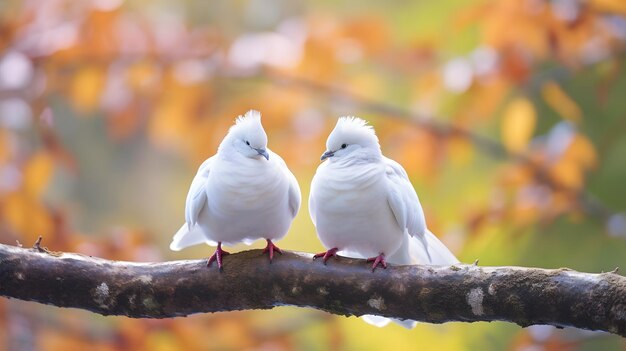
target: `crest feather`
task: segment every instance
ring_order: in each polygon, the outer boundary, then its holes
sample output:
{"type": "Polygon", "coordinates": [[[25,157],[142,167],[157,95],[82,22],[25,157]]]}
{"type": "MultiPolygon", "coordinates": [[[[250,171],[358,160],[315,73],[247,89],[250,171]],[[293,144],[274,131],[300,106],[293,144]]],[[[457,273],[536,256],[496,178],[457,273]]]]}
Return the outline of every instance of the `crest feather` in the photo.
{"type": "Polygon", "coordinates": [[[337,130],[343,133],[357,134],[362,135],[367,138],[376,140],[378,143],[378,139],[376,135],[373,126],[369,125],[367,121],[357,117],[353,116],[345,116],[339,118],[336,127],[337,130]]]}
{"type": "Polygon", "coordinates": [[[263,128],[261,121],[261,112],[254,110],[250,110],[243,115],[238,116],[235,120],[235,124],[230,127],[227,135],[220,144],[218,151],[222,149],[227,145],[233,145],[232,141],[237,139],[242,141],[249,142],[249,146],[258,148],[263,147],[263,148],[267,147],[267,136],[263,128]]]}
{"type": "Polygon", "coordinates": [[[236,125],[258,122],[260,123],[261,115],[260,111],[254,110],[250,110],[247,112],[242,116],[238,116],[236,119],[236,125]]]}

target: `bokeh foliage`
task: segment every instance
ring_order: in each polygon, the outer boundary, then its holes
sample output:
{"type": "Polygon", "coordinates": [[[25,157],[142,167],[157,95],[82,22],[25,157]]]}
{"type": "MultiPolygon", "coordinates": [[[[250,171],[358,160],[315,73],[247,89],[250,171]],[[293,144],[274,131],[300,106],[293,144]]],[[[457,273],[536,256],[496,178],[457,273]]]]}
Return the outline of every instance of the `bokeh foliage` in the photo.
{"type": "MultiPolygon", "coordinates": [[[[626,3],[622,0],[570,0],[320,1],[289,0],[203,1],[88,0],[0,1],[0,243],[31,245],[39,234],[51,249],[78,252],[113,259],[146,261],[205,257],[210,250],[203,246],[176,253],[167,251],[169,240],[183,220],[184,197],[197,166],[213,153],[235,117],[252,108],[261,110],[272,150],[282,155],[299,179],[305,202],[281,248],[311,252],[321,250],[307,212],[305,199],[327,135],[339,115],[356,115],[370,120],[377,130],[384,153],[405,165],[423,204],[430,228],[464,261],[492,265],[524,265],[598,272],[626,266],[626,190],[626,119],[624,57],[626,37],[626,3]]],[[[335,317],[316,311],[282,307],[275,310],[216,314],[160,321],[105,317],[16,301],[0,300],[0,345],[7,350],[43,349],[146,350],[259,349],[572,350],[625,349],[626,343],[614,335],[538,326],[525,329],[503,323],[420,325],[410,332],[394,325],[380,330],[353,318],[335,317]]]]}

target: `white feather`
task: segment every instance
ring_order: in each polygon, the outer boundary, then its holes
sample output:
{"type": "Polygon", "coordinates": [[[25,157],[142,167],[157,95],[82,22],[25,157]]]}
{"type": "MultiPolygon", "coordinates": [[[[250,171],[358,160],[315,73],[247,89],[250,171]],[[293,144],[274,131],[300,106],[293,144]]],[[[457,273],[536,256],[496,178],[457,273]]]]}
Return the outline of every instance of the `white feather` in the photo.
{"type": "Polygon", "coordinates": [[[186,247],[204,243],[211,245],[216,245],[216,243],[208,240],[207,239],[198,226],[193,226],[194,229],[190,231],[188,226],[185,222],[181,227],[174,236],[172,241],[170,245],[170,249],[174,251],[179,251],[186,247]]]}
{"type": "Polygon", "coordinates": [[[196,175],[192,181],[186,200],[185,215],[186,222],[189,228],[193,227],[197,222],[200,211],[206,206],[208,201],[205,189],[205,185],[207,180],[214,157],[211,157],[202,163],[196,175]]]}

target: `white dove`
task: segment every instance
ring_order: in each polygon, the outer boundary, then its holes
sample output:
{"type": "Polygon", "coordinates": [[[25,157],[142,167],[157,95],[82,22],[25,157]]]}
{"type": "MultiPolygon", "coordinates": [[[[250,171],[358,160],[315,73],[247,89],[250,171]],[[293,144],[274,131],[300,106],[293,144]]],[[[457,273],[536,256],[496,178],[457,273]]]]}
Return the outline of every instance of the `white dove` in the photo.
{"type": "Polygon", "coordinates": [[[275,251],[282,254],[281,250],[272,242],[284,237],[300,207],[301,195],[297,180],[287,167],[282,158],[267,148],[267,136],[262,126],[259,111],[250,110],[243,117],[239,116],[219,146],[217,153],[202,164],[193,180],[186,200],[185,215],[186,222],[174,236],[169,249],[177,251],[189,246],[204,243],[218,246],[215,252],[208,260],[208,266],[216,260],[220,271],[223,267],[222,256],[229,254],[220,247],[241,242],[249,243],[262,238],[268,241],[263,253],[269,253],[270,264],[275,251]]]}
{"type": "MultiPolygon", "coordinates": [[[[385,269],[388,262],[394,264],[424,264],[445,265],[458,263],[456,257],[426,227],[425,218],[419,199],[402,166],[382,154],[376,134],[366,121],[355,117],[341,117],[327,139],[326,150],[321,157],[322,163],[318,168],[312,181],[309,202],[309,212],[320,240],[328,251],[315,255],[313,259],[323,257],[324,263],[338,253],[349,257],[366,258],[368,262],[373,262],[372,272],[380,265],[385,269]]],[[[386,325],[390,319],[376,316],[364,316],[366,322],[380,326],[386,325]]],[[[416,323],[412,321],[395,321],[410,329],[416,323]]]]}

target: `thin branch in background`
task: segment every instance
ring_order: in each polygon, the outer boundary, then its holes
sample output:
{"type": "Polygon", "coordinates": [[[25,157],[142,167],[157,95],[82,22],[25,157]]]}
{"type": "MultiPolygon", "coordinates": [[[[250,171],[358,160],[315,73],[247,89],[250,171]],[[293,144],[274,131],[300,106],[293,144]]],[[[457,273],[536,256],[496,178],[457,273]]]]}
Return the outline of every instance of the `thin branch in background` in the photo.
{"type": "MultiPolygon", "coordinates": [[[[592,194],[582,189],[576,189],[560,182],[551,175],[543,164],[534,160],[526,154],[508,151],[500,142],[447,122],[443,122],[444,118],[437,118],[413,112],[404,108],[386,102],[378,101],[355,94],[342,87],[268,69],[257,74],[247,75],[238,74],[227,67],[222,69],[216,69],[215,74],[221,78],[246,80],[255,79],[268,80],[274,84],[292,86],[326,96],[338,103],[348,103],[362,110],[392,118],[412,124],[440,136],[458,136],[468,140],[487,155],[499,160],[510,160],[526,165],[533,173],[536,180],[556,191],[571,194],[583,211],[587,214],[600,221],[605,222],[617,213],[608,208],[592,194]]],[[[116,55],[112,53],[109,57],[90,57],[89,65],[99,64],[108,67],[112,62],[121,60],[130,63],[138,61],[152,61],[164,67],[168,67],[176,63],[176,58],[172,57],[148,58],[142,55],[116,55]]],[[[84,62],[83,58],[63,62],[57,69],[62,71],[74,69],[81,66],[84,62]]],[[[31,58],[36,66],[44,64],[39,58],[31,58]]],[[[210,57],[212,52],[197,56],[203,58],[210,57]]],[[[24,92],[11,90],[5,93],[20,94],[24,92]]],[[[46,96],[41,96],[36,100],[46,100],[46,96]]],[[[0,97],[6,92],[0,91],[0,97]]]]}
{"type": "Polygon", "coordinates": [[[533,173],[536,179],[554,190],[572,194],[578,201],[584,212],[604,222],[616,213],[605,206],[592,194],[584,190],[579,190],[566,185],[553,178],[542,164],[525,154],[509,151],[499,142],[452,124],[439,121],[429,116],[419,114],[388,103],[373,100],[357,95],[337,86],[304,78],[285,74],[270,70],[266,74],[268,78],[276,84],[294,86],[325,95],[338,101],[347,101],[360,109],[410,123],[420,128],[428,130],[438,135],[457,136],[465,138],[488,155],[494,158],[504,160],[508,159],[526,165],[533,173]]]}

